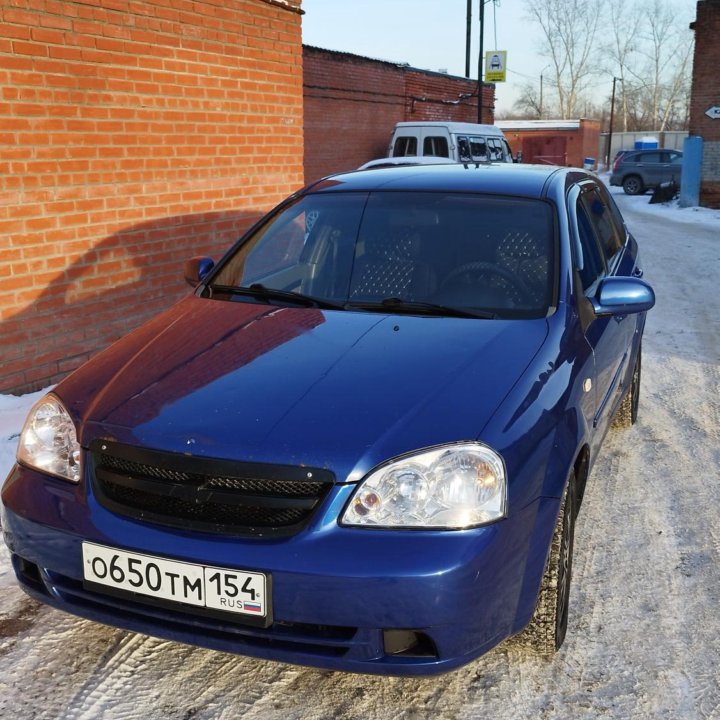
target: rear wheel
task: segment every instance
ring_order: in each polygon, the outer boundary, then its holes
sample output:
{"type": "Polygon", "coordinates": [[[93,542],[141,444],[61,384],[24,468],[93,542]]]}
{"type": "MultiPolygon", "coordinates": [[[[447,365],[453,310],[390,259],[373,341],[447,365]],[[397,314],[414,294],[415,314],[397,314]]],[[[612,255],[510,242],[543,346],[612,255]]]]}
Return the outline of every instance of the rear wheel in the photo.
{"type": "Polygon", "coordinates": [[[520,642],[545,657],[551,657],[561,647],[566,635],[568,621],[575,520],[576,512],[576,497],[575,478],[573,474],[569,481],[562,500],[554,531],[549,555],[543,577],[536,607],[530,622],[519,638],[520,642]]]}
{"type": "Polygon", "coordinates": [[[631,175],[624,179],[622,185],[625,193],[629,195],[635,195],[639,194],[645,190],[641,178],[635,175],[631,175]]]}
{"type": "Polygon", "coordinates": [[[641,375],[641,348],[639,348],[632,376],[631,387],[622,401],[613,420],[613,427],[620,428],[627,428],[636,423],[638,415],[641,375]]]}

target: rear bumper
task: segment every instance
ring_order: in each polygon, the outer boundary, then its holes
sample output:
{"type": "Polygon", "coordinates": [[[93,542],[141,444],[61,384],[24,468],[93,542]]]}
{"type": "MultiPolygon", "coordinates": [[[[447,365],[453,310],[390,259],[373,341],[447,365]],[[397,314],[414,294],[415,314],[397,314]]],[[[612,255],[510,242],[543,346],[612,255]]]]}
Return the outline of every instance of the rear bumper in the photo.
{"type": "Polygon", "coordinates": [[[292,538],[265,540],[221,537],[157,527],[114,515],[76,487],[21,467],[14,467],[3,489],[2,527],[18,580],[28,594],[54,607],[102,623],[173,640],[261,658],[338,670],[400,675],[438,674],[470,661],[520,629],[532,611],[547,546],[542,550],[545,526],[552,527],[558,501],[539,501],[507,520],[485,528],[459,532],[419,532],[348,529],[337,526],[336,519],[352,488],[339,485],[311,526],[292,538]],[[172,610],[132,598],[118,598],[83,587],[81,542],[85,540],[133,551],[197,563],[262,572],[272,577],[272,623],[268,628],[252,627],[232,619],[201,617],[184,605],[172,610]],[[425,643],[401,653],[391,639],[409,629],[425,643]]]}

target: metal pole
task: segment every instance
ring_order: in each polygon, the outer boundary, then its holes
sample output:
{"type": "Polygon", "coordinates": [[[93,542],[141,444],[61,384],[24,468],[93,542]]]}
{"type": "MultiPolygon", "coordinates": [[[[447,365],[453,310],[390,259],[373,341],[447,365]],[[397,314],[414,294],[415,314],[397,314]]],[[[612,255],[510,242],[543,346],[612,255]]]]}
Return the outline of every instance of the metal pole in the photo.
{"type": "Polygon", "coordinates": [[[483,123],[483,84],[482,80],[484,60],[484,43],[483,39],[484,33],[484,8],[485,0],[480,0],[479,20],[480,26],[479,51],[478,62],[478,123],[483,123]]]}
{"type": "Polygon", "coordinates": [[[470,67],[471,45],[471,34],[472,12],[472,0],[467,0],[466,25],[466,42],[465,65],[465,75],[468,79],[470,76],[470,67]]]}
{"type": "Polygon", "coordinates": [[[544,75],[540,74],[540,85],[539,108],[539,119],[542,119],[543,107],[543,76],[544,75]]]}
{"type": "Polygon", "coordinates": [[[617,77],[613,77],[613,84],[611,100],[611,107],[609,123],[608,138],[606,158],[606,170],[610,170],[610,160],[612,139],[613,127],[616,84],[617,77]]]}

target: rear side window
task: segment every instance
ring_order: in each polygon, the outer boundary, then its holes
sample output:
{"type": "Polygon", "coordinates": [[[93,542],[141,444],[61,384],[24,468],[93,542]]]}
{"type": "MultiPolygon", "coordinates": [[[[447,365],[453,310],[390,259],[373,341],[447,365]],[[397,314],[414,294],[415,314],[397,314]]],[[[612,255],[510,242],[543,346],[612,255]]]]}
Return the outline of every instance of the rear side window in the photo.
{"type": "Polygon", "coordinates": [[[582,198],[578,198],[576,209],[580,257],[578,261],[579,270],[583,291],[587,291],[605,271],[603,260],[589,216],[582,198]]]}
{"type": "Polygon", "coordinates": [[[622,246],[622,239],[621,230],[616,225],[612,212],[601,196],[597,188],[582,193],[580,200],[586,211],[590,222],[594,229],[606,258],[610,261],[622,246]]]}
{"type": "Polygon", "coordinates": [[[654,152],[646,152],[640,154],[633,159],[637,162],[648,163],[658,163],[662,161],[661,154],[658,150],[654,152]]]}
{"type": "Polygon", "coordinates": [[[440,136],[428,136],[424,138],[423,149],[423,156],[430,156],[441,157],[445,158],[449,157],[449,150],[447,138],[440,136]]]}
{"type": "Polygon", "coordinates": [[[400,136],[396,138],[393,150],[393,157],[416,156],[417,154],[417,138],[413,136],[400,136]]]}

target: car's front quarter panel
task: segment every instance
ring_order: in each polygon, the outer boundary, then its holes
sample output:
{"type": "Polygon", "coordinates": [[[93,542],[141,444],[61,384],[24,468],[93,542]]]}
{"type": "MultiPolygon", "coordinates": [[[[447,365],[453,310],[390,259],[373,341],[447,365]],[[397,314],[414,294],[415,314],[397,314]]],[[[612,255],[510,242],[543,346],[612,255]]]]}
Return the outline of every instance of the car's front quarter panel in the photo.
{"type": "Polygon", "coordinates": [[[525,567],[523,588],[518,598],[515,632],[527,623],[534,609],[555,521],[565,486],[582,451],[592,440],[592,424],[593,400],[585,382],[595,372],[592,351],[585,341],[576,316],[571,308],[562,304],[551,321],[549,335],[541,351],[483,432],[481,439],[500,451],[506,462],[509,485],[509,517],[542,500],[542,512],[537,516],[525,567]]]}

